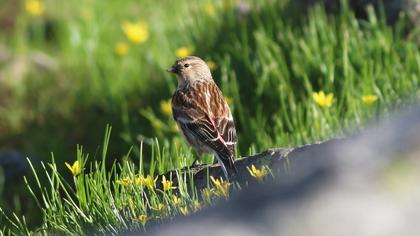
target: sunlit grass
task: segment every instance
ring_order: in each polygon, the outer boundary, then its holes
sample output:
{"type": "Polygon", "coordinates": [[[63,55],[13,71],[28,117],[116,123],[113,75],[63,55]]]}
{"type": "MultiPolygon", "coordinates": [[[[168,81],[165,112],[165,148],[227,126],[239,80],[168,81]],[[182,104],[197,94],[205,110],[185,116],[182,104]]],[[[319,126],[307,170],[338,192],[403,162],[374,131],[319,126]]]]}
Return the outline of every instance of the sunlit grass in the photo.
{"type": "MultiPolygon", "coordinates": [[[[144,170],[143,165],[144,156],[141,150],[139,163],[129,160],[130,153],[121,163],[114,162],[110,168],[106,168],[105,163],[108,157],[107,148],[112,129],[107,128],[103,144],[102,160],[90,162],[88,155],[84,154],[82,148],[78,148],[77,159],[73,165],[68,165],[68,169],[73,175],[72,181],[67,181],[59,169],[55,156],[48,165],[43,163],[40,171],[35,170],[31,164],[33,175],[27,178],[34,177],[37,183],[35,187],[28,187],[38,206],[42,209],[44,224],[38,229],[39,233],[80,234],[94,231],[100,233],[111,234],[145,229],[150,222],[159,222],[177,215],[189,215],[215,202],[217,198],[228,198],[232,183],[210,176],[212,183],[207,188],[203,189],[207,194],[203,197],[199,197],[193,183],[191,173],[176,171],[174,176],[167,178],[163,176],[158,180],[155,169],[144,170]],[[47,175],[48,182],[42,184],[40,180],[41,175],[47,175]],[[179,180],[178,185],[174,186],[172,180],[175,176],[179,180]]],[[[22,234],[29,233],[23,218],[17,217],[9,220],[15,233],[22,234]]],[[[159,162],[158,156],[164,155],[161,160],[166,160],[174,157],[160,152],[150,156],[152,162],[159,162]]],[[[159,163],[153,167],[161,165],[159,163]]]]}

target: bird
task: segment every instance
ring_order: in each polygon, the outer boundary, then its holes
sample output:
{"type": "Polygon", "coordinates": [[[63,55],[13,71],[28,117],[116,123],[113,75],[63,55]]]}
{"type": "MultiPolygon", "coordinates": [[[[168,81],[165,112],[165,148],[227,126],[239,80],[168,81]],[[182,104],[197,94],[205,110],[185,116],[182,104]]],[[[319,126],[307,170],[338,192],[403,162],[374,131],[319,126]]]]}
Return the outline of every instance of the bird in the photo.
{"type": "Polygon", "coordinates": [[[230,108],[221,91],[214,81],[210,70],[206,62],[200,58],[195,56],[187,56],[176,61],[167,71],[175,74],[178,82],[177,87],[172,97],[171,104],[173,117],[179,129],[181,134],[190,145],[195,148],[198,154],[207,153],[212,153],[216,158],[227,180],[237,176],[237,169],[234,162],[236,153],[237,138],[235,124],[230,108]]]}

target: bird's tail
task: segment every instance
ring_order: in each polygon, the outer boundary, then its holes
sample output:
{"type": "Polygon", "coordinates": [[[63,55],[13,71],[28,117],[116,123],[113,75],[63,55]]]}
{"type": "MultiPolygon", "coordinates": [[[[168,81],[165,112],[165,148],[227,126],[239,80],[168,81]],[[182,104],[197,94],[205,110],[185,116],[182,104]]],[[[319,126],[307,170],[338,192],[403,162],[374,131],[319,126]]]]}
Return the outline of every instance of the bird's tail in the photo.
{"type": "Polygon", "coordinates": [[[229,156],[229,157],[216,153],[215,155],[218,161],[227,180],[231,180],[235,179],[238,175],[238,172],[236,167],[234,163],[234,159],[233,156],[229,156]]]}

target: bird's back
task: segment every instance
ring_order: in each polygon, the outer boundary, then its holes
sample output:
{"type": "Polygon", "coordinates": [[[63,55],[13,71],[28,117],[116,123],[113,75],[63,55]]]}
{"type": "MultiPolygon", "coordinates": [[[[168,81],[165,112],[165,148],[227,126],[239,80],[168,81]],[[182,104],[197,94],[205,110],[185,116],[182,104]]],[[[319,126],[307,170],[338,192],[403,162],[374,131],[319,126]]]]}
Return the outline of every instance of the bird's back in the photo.
{"type": "Polygon", "coordinates": [[[237,140],[236,131],[231,112],[220,90],[213,81],[195,81],[179,87],[174,94],[172,98],[172,106],[174,119],[179,123],[195,123],[201,130],[199,133],[203,134],[199,138],[205,145],[216,146],[220,146],[219,149],[228,149],[223,151],[225,155],[229,155],[232,160],[235,156],[235,148],[237,140]],[[220,141],[219,145],[214,145],[215,141],[220,141]]]}

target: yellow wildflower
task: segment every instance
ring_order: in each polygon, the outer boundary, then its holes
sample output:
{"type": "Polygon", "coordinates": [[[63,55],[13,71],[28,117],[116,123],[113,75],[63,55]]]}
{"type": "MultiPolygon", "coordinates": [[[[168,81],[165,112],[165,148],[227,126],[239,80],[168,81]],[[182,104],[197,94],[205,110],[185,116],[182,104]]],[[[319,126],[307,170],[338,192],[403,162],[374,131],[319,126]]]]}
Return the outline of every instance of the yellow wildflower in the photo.
{"type": "Polygon", "coordinates": [[[212,176],[210,176],[211,180],[213,183],[215,187],[216,191],[215,190],[215,195],[220,196],[222,196],[226,198],[229,196],[229,192],[231,184],[232,183],[226,182],[221,179],[216,179],[212,176]]]}
{"type": "Polygon", "coordinates": [[[73,164],[73,165],[68,164],[70,163],[65,162],[65,164],[67,167],[71,172],[73,176],[76,176],[80,174],[81,172],[81,167],[78,160],[76,160],[73,164]]]}
{"type": "Polygon", "coordinates": [[[215,62],[213,61],[207,61],[206,63],[210,70],[213,71],[217,68],[217,66],[215,62]]]}
{"type": "Polygon", "coordinates": [[[314,100],[319,106],[324,107],[331,107],[332,105],[333,99],[333,95],[334,94],[330,93],[326,95],[323,91],[319,91],[318,93],[313,93],[312,96],[314,100]]]}
{"type": "Polygon", "coordinates": [[[136,186],[140,186],[143,185],[143,177],[137,177],[134,179],[134,183],[136,186]]]}
{"type": "Polygon", "coordinates": [[[258,181],[262,181],[264,178],[268,173],[268,171],[266,167],[265,166],[260,169],[258,169],[254,166],[256,165],[251,165],[251,168],[247,167],[248,171],[250,174],[252,176],[258,180],[258,181]]]}
{"type": "Polygon", "coordinates": [[[173,189],[176,189],[176,187],[171,185],[173,185],[173,182],[170,180],[166,180],[166,178],[163,174],[162,179],[162,181],[161,182],[163,186],[163,188],[165,192],[173,189]]]}
{"type": "Polygon", "coordinates": [[[201,204],[198,200],[194,200],[193,203],[193,208],[194,212],[195,212],[201,209],[201,204]]]}
{"type": "Polygon", "coordinates": [[[206,5],[205,8],[206,13],[210,16],[214,16],[216,12],[216,9],[214,5],[210,3],[206,5]]]}
{"type": "Polygon", "coordinates": [[[141,215],[133,220],[137,220],[135,221],[139,222],[144,226],[150,218],[146,215],[144,214],[141,215]]]}
{"type": "Polygon", "coordinates": [[[206,188],[202,190],[201,191],[201,195],[203,199],[204,202],[206,203],[210,203],[211,201],[211,199],[214,193],[214,190],[212,189],[206,188]]]}
{"type": "Polygon", "coordinates": [[[147,23],[142,21],[138,22],[131,22],[125,21],[127,22],[122,23],[121,28],[122,26],[122,30],[126,36],[132,43],[139,44],[143,43],[147,41],[149,36],[148,26],[147,23]]]}
{"type": "Polygon", "coordinates": [[[364,95],[366,96],[362,96],[362,98],[361,98],[364,103],[368,105],[371,105],[378,100],[378,96],[374,95],[364,95]]]}
{"type": "Polygon", "coordinates": [[[166,116],[170,116],[172,112],[172,108],[171,101],[170,99],[166,100],[162,100],[160,103],[160,108],[163,114],[168,115],[166,116]]]}
{"type": "Polygon", "coordinates": [[[221,180],[217,179],[216,179],[212,176],[210,176],[211,181],[212,181],[215,186],[221,185],[221,180]]]}
{"type": "Polygon", "coordinates": [[[149,175],[148,174],[146,178],[143,177],[142,180],[142,184],[146,186],[151,190],[155,189],[154,188],[158,177],[156,176],[154,180],[153,177],[149,175]]]}
{"type": "Polygon", "coordinates": [[[121,57],[125,56],[126,55],[128,51],[128,47],[127,43],[123,42],[118,42],[115,47],[115,51],[116,55],[120,56],[121,57]]]}
{"type": "Polygon", "coordinates": [[[116,183],[121,185],[125,187],[127,187],[131,185],[132,181],[127,177],[126,178],[119,180],[116,181],[116,183]]]}
{"type": "Polygon", "coordinates": [[[158,216],[165,216],[166,214],[166,206],[161,203],[159,203],[155,208],[153,207],[150,208],[156,212],[158,216]]]}
{"type": "Polygon", "coordinates": [[[155,208],[152,207],[153,210],[158,211],[162,211],[165,207],[162,203],[158,203],[157,207],[155,208]]]}
{"type": "Polygon", "coordinates": [[[184,207],[180,207],[179,209],[182,215],[186,216],[190,214],[190,213],[187,207],[185,205],[184,207]]]}
{"type": "Polygon", "coordinates": [[[179,206],[181,203],[181,199],[175,195],[172,196],[172,201],[174,206],[179,206]]]}
{"type": "Polygon", "coordinates": [[[39,16],[43,14],[45,10],[45,6],[43,2],[39,0],[26,0],[25,4],[25,8],[28,13],[33,16],[39,16]]]}
{"type": "Polygon", "coordinates": [[[176,50],[176,56],[179,58],[185,57],[191,55],[193,51],[193,48],[191,47],[182,47],[176,50]]]}

